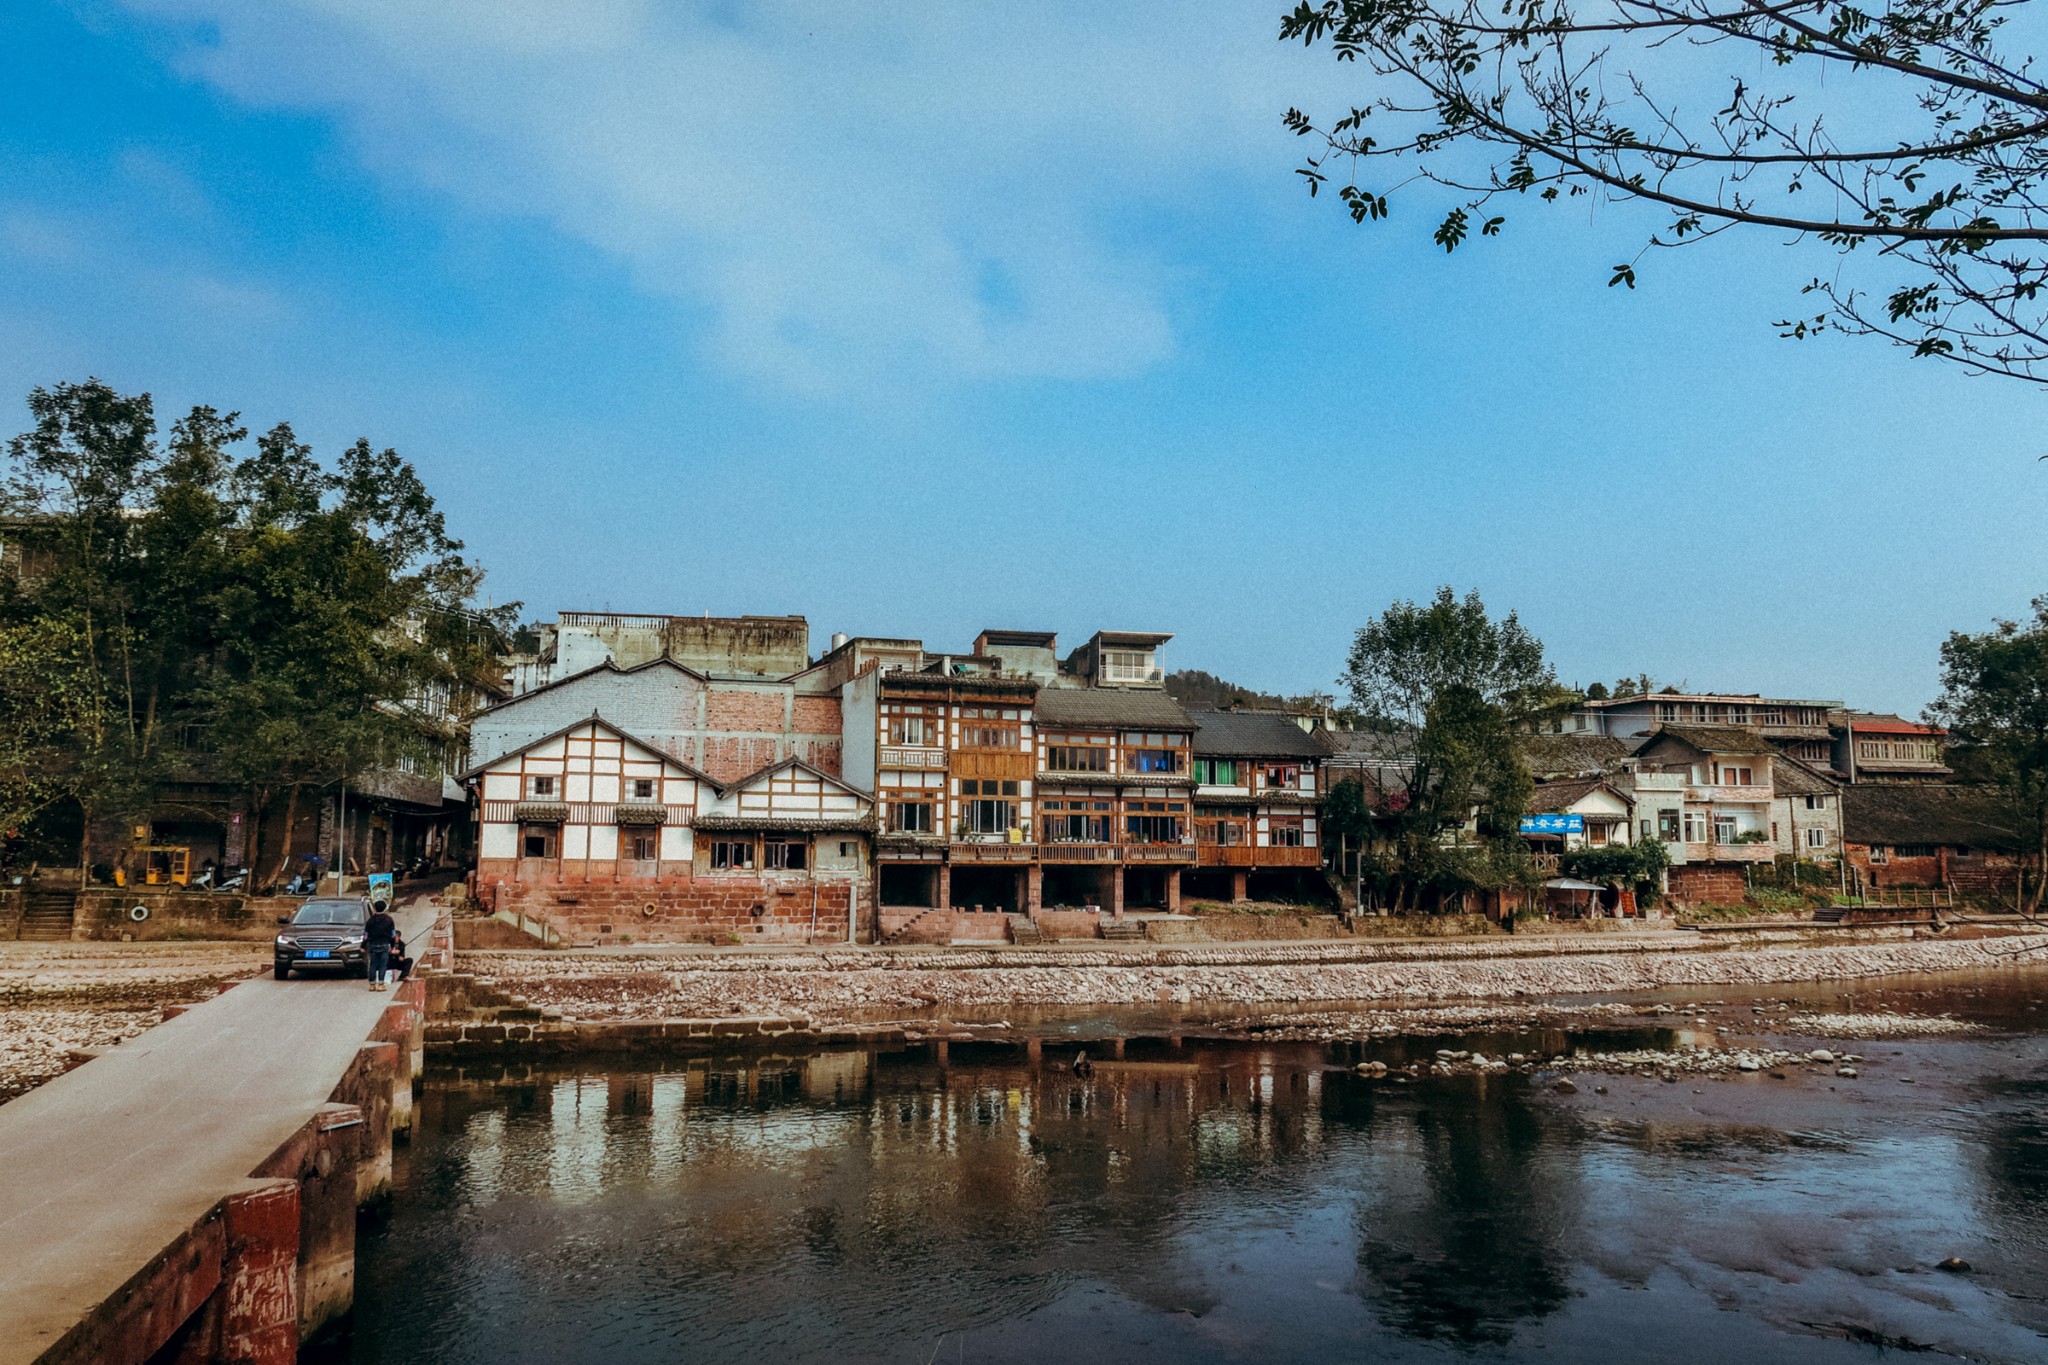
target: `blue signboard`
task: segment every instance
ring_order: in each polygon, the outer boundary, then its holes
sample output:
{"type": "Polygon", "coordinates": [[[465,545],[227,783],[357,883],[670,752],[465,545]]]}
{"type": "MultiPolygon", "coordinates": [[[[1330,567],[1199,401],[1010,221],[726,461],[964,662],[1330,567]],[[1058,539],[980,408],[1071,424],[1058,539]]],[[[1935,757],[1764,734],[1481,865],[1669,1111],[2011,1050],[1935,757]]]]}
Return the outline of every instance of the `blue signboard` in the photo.
{"type": "Polygon", "coordinates": [[[1524,834],[1583,834],[1584,826],[1583,816],[1579,814],[1562,814],[1553,813],[1524,816],[1520,822],[1520,832],[1524,834]]]}
{"type": "Polygon", "coordinates": [[[368,876],[368,898],[375,904],[388,906],[393,900],[393,876],[388,873],[373,873],[368,876]]]}

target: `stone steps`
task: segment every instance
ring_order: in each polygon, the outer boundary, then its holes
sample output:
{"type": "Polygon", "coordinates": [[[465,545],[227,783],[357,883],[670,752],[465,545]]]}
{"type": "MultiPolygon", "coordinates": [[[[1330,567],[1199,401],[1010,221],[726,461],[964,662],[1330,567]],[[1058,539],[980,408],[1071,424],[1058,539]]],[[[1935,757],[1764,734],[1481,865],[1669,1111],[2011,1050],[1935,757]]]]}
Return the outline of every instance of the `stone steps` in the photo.
{"type": "Polygon", "coordinates": [[[1149,940],[1144,923],[1135,920],[1104,917],[1100,925],[1100,932],[1103,939],[1116,942],[1144,942],[1149,940]]]}
{"type": "Polygon", "coordinates": [[[1036,922],[1027,915],[1015,914],[1006,917],[1011,941],[1020,946],[1037,946],[1046,942],[1045,937],[1036,922]]]}
{"type": "Polygon", "coordinates": [[[21,941],[67,941],[71,939],[75,920],[77,895],[73,892],[31,891],[24,898],[23,915],[17,936],[21,941]]]}

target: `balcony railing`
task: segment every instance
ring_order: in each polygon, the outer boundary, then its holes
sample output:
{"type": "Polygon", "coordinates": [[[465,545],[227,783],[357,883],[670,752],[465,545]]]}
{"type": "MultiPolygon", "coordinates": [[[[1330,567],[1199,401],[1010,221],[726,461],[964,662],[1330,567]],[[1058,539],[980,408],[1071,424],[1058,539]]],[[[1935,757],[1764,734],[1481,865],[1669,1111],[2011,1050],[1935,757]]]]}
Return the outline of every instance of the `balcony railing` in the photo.
{"type": "Polygon", "coordinates": [[[1320,865],[1320,850],[1311,846],[1289,846],[1261,847],[1245,845],[1224,845],[1203,843],[1196,846],[1196,864],[1205,867],[1315,867],[1320,865]]]}
{"type": "Polygon", "coordinates": [[[1027,843],[988,842],[984,843],[955,841],[951,846],[951,861],[958,863],[1016,864],[1036,861],[1038,845],[1027,843]]]}
{"type": "Polygon", "coordinates": [[[1039,860],[1046,863],[1114,863],[1119,861],[1120,847],[1114,844],[1097,842],[1064,842],[1056,841],[1037,845],[1039,860]]]}

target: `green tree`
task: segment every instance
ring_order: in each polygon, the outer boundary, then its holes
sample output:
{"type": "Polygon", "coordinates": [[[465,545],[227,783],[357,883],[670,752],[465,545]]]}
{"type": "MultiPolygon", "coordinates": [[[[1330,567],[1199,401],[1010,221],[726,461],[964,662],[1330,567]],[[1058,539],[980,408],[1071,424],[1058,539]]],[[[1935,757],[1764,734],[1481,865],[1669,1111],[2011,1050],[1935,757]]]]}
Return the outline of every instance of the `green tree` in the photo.
{"type": "Polygon", "coordinates": [[[15,836],[70,790],[64,779],[79,735],[92,729],[93,690],[87,685],[85,641],[76,629],[58,620],[33,620],[18,624],[0,623],[0,842],[15,836]]]}
{"type": "Polygon", "coordinates": [[[1976,634],[1952,632],[1941,648],[1942,696],[1928,711],[1929,720],[1949,727],[1956,742],[1967,749],[1972,765],[1999,790],[2023,850],[2020,904],[2028,915],[2039,913],[2048,863],[2048,595],[2033,600],[2032,621],[2000,620],[1990,631],[1976,634]],[[2031,888],[2024,884],[2031,869],[2031,888]]]}
{"type": "Polygon", "coordinates": [[[1540,642],[1511,614],[1495,622],[1476,591],[1461,599],[1446,586],[1425,606],[1399,601],[1356,633],[1342,680],[1354,704],[1372,725],[1412,738],[1412,758],[1395,788],[1384,793],[1374,821],[1386,846],[1383,867],[1395,905],[1404,909],[1426,893],[1442,900],[1472,889],[1491,889],[1531,881],[1534,869],[1518,836],[1519,819],[1527,810],[1533,784],[1519,759],[1518,734],[1572,697],[1557,684],[1540,642]]]}
{"type": "Polygon", "coordinates": [[[1446,250],[1506,234],[1515,203],[1574,200],[1636,205],[1654,221],[1645,245],[1612,268],[1607,284],[1635,288],[1637,267],[1649,250],[1692,245],[1731,231],[1759,232],[1839,255],[1805,287],[1822,311],[1777,324],[1791,338],[1832,330],[1879,338],[1980,371],[2048,383],[2048,183],[2048,90],[2024,52],[2011,52],[2005,23],[2026,10],[2026,0],[1900,0],[1875,10],[1837,0],[1659,0],[1525,0],[1303,0],[1281,21],[1281,39],[1323,46],[1362,73],[1354,106],[1325,124],[1290,108],[1287,125],[1319,144],[1299,170],[1312,194],[1330,185],[1358,223],[1390,218],[1402,193],[1436,191],[1434,241],[1446,250]]]}
{"type": "MultiPolygon", "coordinates": [[[[197,406],[159,444],[153,402],[91,381],[36,390],[29,399],[34,426],[8,445],[7,509],[47,548],[51,570],[30,584],[0,584],[0,625],[18,632],[13,648],[67,681],[47,711],[23,712],[37,755],[34,783],[10,809],[70,797],[83,815],[82,862],[109,831],[160,809],[166,782],[226,783],[245,791],[255,812],[289,792],[288,830],[301,792],[418,758],[429,765],[453,759],[462,731],[448,719],[488,677],[514,606],[480,614],[471,606],[483,576],[466,561],[416,470],[393,451],[357,441],[326,471],[288,425],[278,424],[241,454],[248,433],[235,414],[197,406]]],[[[258,867],[260,822],[251,821],[248,861],[258,867]]]]}

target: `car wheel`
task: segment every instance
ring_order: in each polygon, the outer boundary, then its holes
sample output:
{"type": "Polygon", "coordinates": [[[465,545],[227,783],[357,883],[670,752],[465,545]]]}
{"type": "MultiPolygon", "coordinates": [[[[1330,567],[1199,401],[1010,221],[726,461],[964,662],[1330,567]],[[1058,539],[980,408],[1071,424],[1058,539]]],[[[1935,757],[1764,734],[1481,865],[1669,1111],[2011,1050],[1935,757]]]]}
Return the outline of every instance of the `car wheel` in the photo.
{"type": "Polygon", "coordinates": [[[275,980],[284,981],[289,980],[291,973],[291,968],[287,965],[280,963],[276,963],[273,968],[275,980]]]}

